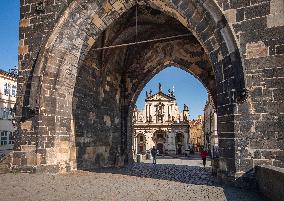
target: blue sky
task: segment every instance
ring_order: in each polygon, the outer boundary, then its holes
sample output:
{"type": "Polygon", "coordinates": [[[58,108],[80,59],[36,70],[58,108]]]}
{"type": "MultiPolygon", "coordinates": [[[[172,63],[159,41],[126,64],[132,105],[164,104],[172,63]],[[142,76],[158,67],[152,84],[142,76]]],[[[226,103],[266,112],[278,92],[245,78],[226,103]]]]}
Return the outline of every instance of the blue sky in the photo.
{"type": "Polygon", "coordinates": [[[1,24],[0,33],[0,69],[8,70],[9,69],[15,67],[13,66],[18,66],[18,52],[17,54],[18,49],[19,31],[18,32],[19,22],[19,1],[21,0],[0,0],[0,26],[1,24]]]}
{"type": "MultiPolygon", "coordinates": [[[[200,82],[200,81],[190,74],[178,68],[172,67],[168,67],[155,76],[150,82],[146,85],[138,98],[137,103],[138,108],[143,108],[144,104],[145,95],[145,91],[152,89],[153,93],[157,92],[159,82],[162,84],[164,93],[167,93],[168,89],[172,89],[173,85],[175,88],[175,94],[177,99],[178,105],[182,108],[184,103],[188,105],[190,110],[190,119],[196,118],[198,114],[203,114],[203,108],[207,99],[207,91],[200,82]]],[[[14,66],[18,66],[18,47],[19,33],[18,29],[19,23],[19,0],[0,0],[0,23],[1,27],[0,32],[0,69],[7,70],[14,67],[14,66]]]]}
{"type": "Polygon", "coordinates": [[[156,93],[158,90],[158,85],[159,81],[162,85],[163,92],[167,94],[168,90],[174,86],[175,90],[175,94],[180,110],[183,108],[183,104],[189,105],[190,115],[190,119],[195,119],[199,115],[203,115],[203,109],[208,96],[207,90],[206,89],[199,80],[189,73],[181,69],[174,67],[168,67],[159,73],[155,76],[149,81],[141,92],[137,100],[136,104],[139,109],[141,109],[144,107],[144,103],[146,91],[150,91],[152,88],[152,93],[156,93]]]}

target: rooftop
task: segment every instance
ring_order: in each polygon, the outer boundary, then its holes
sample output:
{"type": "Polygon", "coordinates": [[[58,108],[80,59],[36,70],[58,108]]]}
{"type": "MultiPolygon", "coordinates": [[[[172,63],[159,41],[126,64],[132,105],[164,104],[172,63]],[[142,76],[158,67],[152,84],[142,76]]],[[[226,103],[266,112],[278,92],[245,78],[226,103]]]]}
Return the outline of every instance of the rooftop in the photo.
{"type": "Polygon", "coordinates": [[[12,78],[17,78],[18,76],[17,72],[16,71],[8,72],[2,69],[0,69],[0,75],[8,76],[12,78]]]}

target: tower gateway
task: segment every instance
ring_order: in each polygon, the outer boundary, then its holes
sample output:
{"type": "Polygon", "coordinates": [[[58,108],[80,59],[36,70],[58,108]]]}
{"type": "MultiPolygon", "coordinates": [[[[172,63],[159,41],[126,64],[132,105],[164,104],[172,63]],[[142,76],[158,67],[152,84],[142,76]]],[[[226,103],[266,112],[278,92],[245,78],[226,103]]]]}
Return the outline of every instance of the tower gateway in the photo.
{"type": "Polygon", "coordinates": [[[184,105],[183,111],[180,111],[176,101],[176,98],[173,90],[168,90],[167,94],[163,93],[161,84],[159,84],[159,91],[153,95],[151,91],[146,93],[145,105],[143,110],[138,110],[136,106],[133,116],[133,154],[146,154],[154,145],[158,150],[159,154],[164,155],[184,155],[189,154],[188,140],[189,134],[189,111],[188,106],[184,105]]]}

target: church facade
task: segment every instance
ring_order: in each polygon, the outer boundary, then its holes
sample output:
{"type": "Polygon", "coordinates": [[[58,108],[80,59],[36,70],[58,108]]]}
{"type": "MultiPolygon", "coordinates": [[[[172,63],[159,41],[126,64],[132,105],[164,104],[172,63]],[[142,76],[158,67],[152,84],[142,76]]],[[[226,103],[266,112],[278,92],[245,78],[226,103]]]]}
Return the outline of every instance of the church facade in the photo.
{"type": "Polygon", "coordinates": [[[184,155],[189,153],[189,147],[188,143],[189,135],[189,111],[188,106],[184,105],[182,112],[179,110],[174,93],[174,90],[169,90],[167,94],[163,93],[161,84],[159,84],[159,91],[152,95],[152,91],[146,92],[146,96],[144,108],[141,110],[135,109],[133,116],[133,154],[145,154],[151,150],[155,146],[158,150],[159,154],[164,155],[184,155]]]}

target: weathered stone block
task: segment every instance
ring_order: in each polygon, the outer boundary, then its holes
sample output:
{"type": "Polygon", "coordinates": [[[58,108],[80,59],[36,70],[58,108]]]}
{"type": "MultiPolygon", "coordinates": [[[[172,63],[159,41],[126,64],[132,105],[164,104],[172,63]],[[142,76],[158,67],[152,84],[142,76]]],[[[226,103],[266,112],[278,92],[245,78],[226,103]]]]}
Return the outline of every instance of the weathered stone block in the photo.
{"type": "Polygon", "coordinates": [[[262,41],[260,41],[256,43],[251,43],[246,45],[246,58],[248,59],[255,58],[264,57],[268,56],[268,47],[266,46],[265,45],[262,41]]]}
{"type": "Polygon", "coordinates": [[[281,0],[271,0],[270,5],[270,14],[267,18],[267,24],[268,28],[275,27],[279,27],[284,25],[284,19],[283,21],[284,15],[284,2],[281,0]]]}
{"type": "Polygon", "coordinates": [[[21,129],[24,130],[28,131],[32,131],[33,127],[32,126],[32,121],[27,121],[22,123],[21,124],[21,129]]]}

